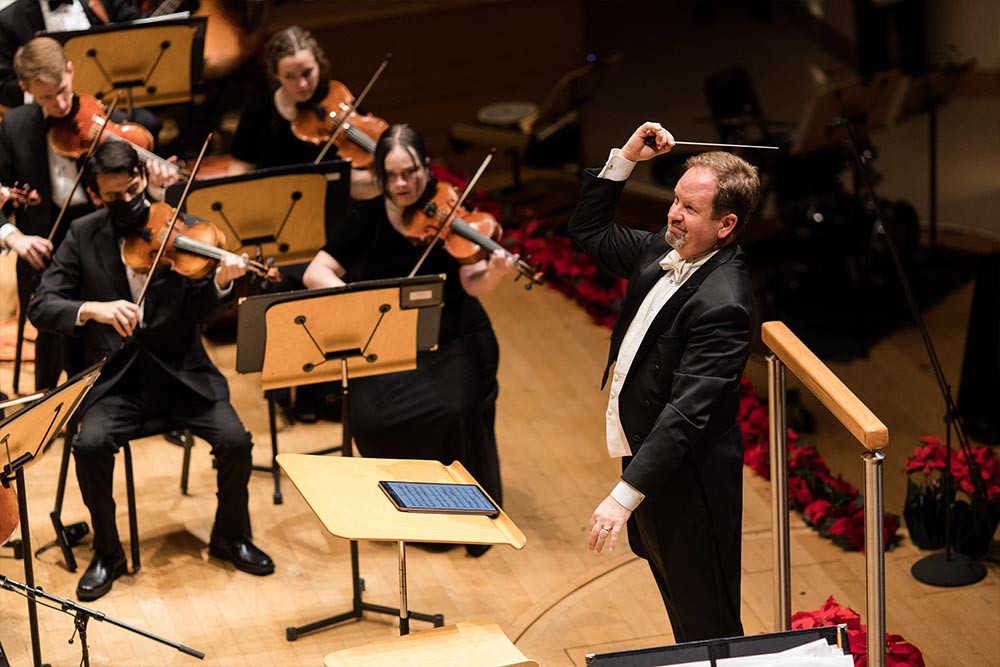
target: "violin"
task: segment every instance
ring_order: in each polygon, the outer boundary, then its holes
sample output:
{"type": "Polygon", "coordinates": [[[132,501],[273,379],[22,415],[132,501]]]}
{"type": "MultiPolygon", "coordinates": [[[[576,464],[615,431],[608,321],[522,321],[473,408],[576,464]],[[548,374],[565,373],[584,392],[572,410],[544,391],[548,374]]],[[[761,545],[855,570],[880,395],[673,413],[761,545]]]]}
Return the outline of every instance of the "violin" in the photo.
{"type": "Polygon", "coordinates": [[[4,205],[11,200],[17,205],[28,207],[37,205],[41,203],[41,196],[37,190],[27,187],[19,187],[16,185],[13,187],[7,187],[0,184],[0,206],[4,205]]]}
{"type": "Polygon", "coordinates": [[[355,99],[345,85],[332,79],[329,83],[329,91],[321,102],[299,109],[291,124],[292,133],[299,139],[323,147],[341,124],[345,127],[333,140],[341,157],[351,159],[353,168],[366,168],[371,165],[377,141],[388,127],[388,122],[370,114],[362,115],[350,110],[355,99]]]}
{"type": "MultiPolygon", "coordinates": [[[[279,270],[273,266],[241,257],[222,248],[225,243],[225,234],[212,223],[189,216],[180,215],[160,260],[160,265],[167,266],[176,273],[194,280],[204,279],[210,275],[223,257],[237,257],[253,272],[271,282],[278,282],[282,279],[279,270]]],[[[126,236],[122,246],[121,255],[123,262],[137,273],[145,274],[153,270],[153,263],[166,235],[171,220],[177,212],[174,208],[162,202],[156,202],[151,205],[145,228],[126,236]]]]}
{"type": "Polygon", "coordinates": [[[98,138],[102,142],[107,139],[125,141],[131,144],[144,162],[157,162],[172,171],[187,175],[174,163],[153,153],[154,139],[147,129],[136,123],[119,123],[109,120],[104,105],[93,96],[85,95],[75,97],[73,107],[66,117],[54,120],[48,134],[48,139],[55,152],[69,158],[78,159],[89,152],[98,138]]]}
{"type": "MultiPolygon", "coordinates": [[[[418,203],[404,214],[403,221],[407,237],[417,239],[427,238],[431,243],[442,239],[445,250],[463,265],[472,264],[486,258],[496,250],[500,250],[508,257],[515,256],[498,243],[502,233],[502,228],[494,216],[484,211],[471,211],[463,206],[455,206],[459,199],[459,193],[452,185],[438,182],[434,194],[422,204],[418,203]]],[[[526,261],[518,258],[514,265],[519,274],[528,278],[526,289],[543,282],[543,273],[526,261]]]]}
{"type": "Polygon", "coordinates": [[[6,486],[0,485],[0,545],[4,545],[11,536],[19,523],[19,509],[17,497],[17,492],[14,486],[6,486]]]}

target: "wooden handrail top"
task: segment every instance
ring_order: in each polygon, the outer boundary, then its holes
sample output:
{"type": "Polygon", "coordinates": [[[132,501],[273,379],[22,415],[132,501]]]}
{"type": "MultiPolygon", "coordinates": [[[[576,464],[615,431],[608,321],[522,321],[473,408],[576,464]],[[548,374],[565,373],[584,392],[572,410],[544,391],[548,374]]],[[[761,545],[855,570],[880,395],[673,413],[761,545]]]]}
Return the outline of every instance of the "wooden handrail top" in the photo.
{"type": "Polygon", "coordinates": [[[782,322],[771,321],[762,324],[762,339],[767,346],[784,364],[831,412],[864,447],[872,451],[888,447],[888,429],[854,393],[782,322]]]}

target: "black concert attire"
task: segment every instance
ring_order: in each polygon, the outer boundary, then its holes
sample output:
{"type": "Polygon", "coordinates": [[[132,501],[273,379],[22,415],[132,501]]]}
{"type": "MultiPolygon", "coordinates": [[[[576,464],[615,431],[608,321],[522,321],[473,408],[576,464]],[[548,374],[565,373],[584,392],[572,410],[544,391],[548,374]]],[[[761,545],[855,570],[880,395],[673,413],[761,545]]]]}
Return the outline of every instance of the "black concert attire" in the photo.
{"type": "MultiPolygon", "coordinates": [[[[500,471],[494,427],[499,348],[489,319],[479,300],[467,294],[460,283],[458,262],[439,245],[432,250],[418,274],[446,274],[444,301],[438,351],[418,353],[417,370],[351,380],[351,425],[359,448],[364,456],[383,458],[427,459],[449,463],[458,459],[498,504],[502,502],[500,471]]],[[[355,214],[334,229],[324,250],[346,268],[346,282],[407,276],[425,249],[414,245],[393,227],[387,216],[383,197],[357,203],[355,214]]]]}
{"type": "MultiPolygon", "coordinates": [[[[17,229],[27,235],[48,237],[64,201],[54,202],[49,148],[47,140],[48,122],[39,106],[31,103],[7,111],[0,125],[0,183],[10,186],[16,182],[28,184],[39,192],[41,199],[37,206],[18,208],[16,212],[17,229]]],[[[35,343],[35,390],[54,388],[64,367],[66,351],[61,336],[47,331],[39,331],[35,343]]],[[[26,312],[31,293],[36,284],[37,272],[28,262],[18,257],[16,265],[19,302],[22,312],[26,312]]],[[[69,208],[53,241],[57,249],[72,220],[93,210],[81,187],[72,201],[79,202],[69,208]]],[[[0,226],[8,222],[6,215],[0,212],[0,226]]],[[[72,162],[67,161],[67,168],[73,168],[72,162]]]]}
{"type": "MultiPolygon", "coordinates": [[[[649,320],[617,397],[621,428],[632,454],[622,457],[622,480],[645,496],[627,522],[629,545],[638,556],[646,559],[661,592],[677,642],[743,635],[740,610],[743,440],[738,420],[739,388],[756,325],[753,291],[744,253],[735,242],[719,249],[690,275],[649,320]]],[[[666,273],[660,262],[673,250],[664,237],[665,228],[652,233],[614,224],[614,214],[626,183],[598,177],[594,170],[584,172],[581,198],[569,225],[572,239],[610,273],[630,280],[613,332],[604,381],[613,362],[617,362],[632,321],[640,316],[640,305],[666,273]]]]}
{"type": "Polygon", "coordinates": [[[29,307],[30,320],[39,328],[65,334],[80,332],[84,338],[84,362],[89,365],[107,356],[107,364],[80,411],[80,431],[74,448],[78,481],[93,522],[95,551],[110,557],[121,552],[112,489],[114,458],[121,442],[175,428],[190,428],[195,435],[209,442],[217,462],[218,504],[211,544],[224,543],[250,536],[247,486],[251,471],[251,439],[230,402],[227,382],[205,353],[199,328],[224,310],[229,297],[221,296],[212,278],[194,281],[167,270],[152,281],[142,307],[140,328],[124,343],[112,326],[92,321],[76,326],[80,306],[86,301],[136,300],[137,278],[131,277],[120,256],[119,243],[105,208],[75,221],[43,277],[29,307]]]}
{"type": "MultiPolygon", "coordinates": [[[[46,28],[40,3],[49,0],[17,0],[0,12],[0,104],[10,107],[18,106],[24,104],[24,97],[13,69],[13,60],[17,49],[25,44],[46,28]]],[[[135,20],[141,18],[142,14],[131,0],[99,0],[110,22],[114,23],[135,20]]],[[[84,0],[75,0],[81,3],[84,12],[91,25],[102,25],[103,21],[94,10],[95,3],[84,0]]]]}
{"type": "MultiPolygon", "coordinates": [[[[290,121],[281,116],[275,105],[273,93],[252,102],[243,111],[233,138],[230,152],[234,158],[253,165],[259,169],[297,164],[312,163],[321,152],[322,147],[299,139],[292,133],[290,121]]],[[[338,159],[336,147],[332,145],[323,160],[327,161],[338,159]]]]}

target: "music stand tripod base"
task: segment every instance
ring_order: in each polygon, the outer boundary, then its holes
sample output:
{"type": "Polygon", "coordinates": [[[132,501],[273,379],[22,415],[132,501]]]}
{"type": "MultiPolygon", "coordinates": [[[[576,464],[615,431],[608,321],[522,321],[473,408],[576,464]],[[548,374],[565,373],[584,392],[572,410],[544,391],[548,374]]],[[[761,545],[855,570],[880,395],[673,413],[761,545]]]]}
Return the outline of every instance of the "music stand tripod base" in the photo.
{"type": "Polygon", "coordinates": [[[956,587],[975,583],[985,578],[986,574],[986,567],[979,560],[970,560],[961,555],[954,554],[949,558],[947,552],[939,552],[925,557],[913,564],[911,568],[911,573],[917,580],[930,585],[945,587],[956,587]]]}

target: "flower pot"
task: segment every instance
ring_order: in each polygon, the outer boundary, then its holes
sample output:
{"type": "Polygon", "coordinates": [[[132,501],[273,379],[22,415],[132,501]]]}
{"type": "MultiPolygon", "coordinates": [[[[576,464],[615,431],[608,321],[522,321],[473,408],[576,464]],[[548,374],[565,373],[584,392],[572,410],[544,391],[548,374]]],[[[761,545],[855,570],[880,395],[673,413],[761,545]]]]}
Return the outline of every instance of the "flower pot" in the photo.
{"type": "Polygon", "coordinates": [[[917,484],[912,479],[907,482],[907,492],[903,515],[911,539],[914,545],[922,549],[942,549],[945,545],[945,504],[942,497],[944,493],[939,486],[917,484]]]}
{"type": "Polygon", "coordinates": [[[973,500],[971,504],[960,500],[952,504],[952,543],[954,550],[973,560],[981,559],[989,554],[993,536],[1000,522],[1000,500],[994,499],[993,501],[973,500]]]}

